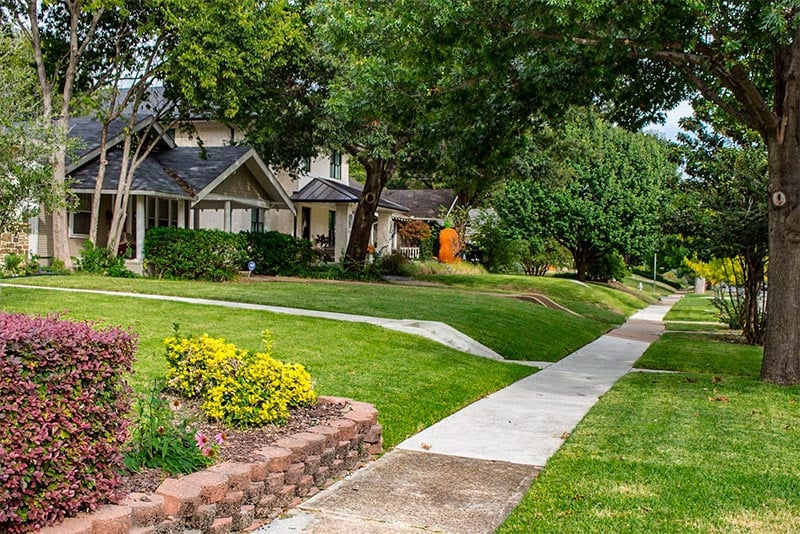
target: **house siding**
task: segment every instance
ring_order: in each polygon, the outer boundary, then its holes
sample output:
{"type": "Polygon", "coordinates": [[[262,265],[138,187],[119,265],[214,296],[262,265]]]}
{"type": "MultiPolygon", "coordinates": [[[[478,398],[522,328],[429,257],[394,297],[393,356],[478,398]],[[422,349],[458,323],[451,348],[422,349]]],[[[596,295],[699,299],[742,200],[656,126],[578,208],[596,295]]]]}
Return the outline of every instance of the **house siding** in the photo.
{"type": "Polygon", "coordinates": [[[236,197],[247,198],[251,198],[255,197],[265,201],[269,201],[269,196],[262,186],[258,182],[252,173],[247,169],[242,166],[234,175],[230,177],[213,190],[212,193],[236,197]]]}

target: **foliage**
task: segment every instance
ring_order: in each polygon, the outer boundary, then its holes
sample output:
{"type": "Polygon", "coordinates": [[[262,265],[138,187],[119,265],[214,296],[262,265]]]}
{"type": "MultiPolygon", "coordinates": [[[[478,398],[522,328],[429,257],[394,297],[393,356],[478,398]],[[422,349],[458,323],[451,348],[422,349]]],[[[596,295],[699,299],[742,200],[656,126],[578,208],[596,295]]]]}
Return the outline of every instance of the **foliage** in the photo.
{"type": "Polygon", "coordinates": [[[82,246],[80,257],[76,263],[77,269],[88,273],[101,274],[105,274],[114,277],[132,277],[133,273],[126,268],[124,258],[114,256],[106,247],[96,247],[92,242],[87,240],[82,246]]]}
{"type": "Polygon", "coordinates": [[[495,204],[495,209],[507,227],[515,229],[518,235],[554,238],[572,253],[579,279],[584,279],[588,268],[611,250],[633,257],[640,257],[654,249],[659,235],[659,221],[665,185],[676,176],[676,167],[663,143],[652,136],[630,133],[606,123],[592,110],[574,110],[556,134],[554,142],[526,156],[533,162],[520,169],[523,179],[511,181],[495,204]]]}
{"type": "Polygon", "coordinates": [[[169,227],[155,227],[147,230],[144,242],[144,250],[148,267],[155,276],[159,277],[200,280],[221,281],[234,279],[247,260],[245,253],[245,236],[241,234],[232,234],[217,230],[194,230],[169,227]]]}
{"type": "Polygon", "coordinates": [[[407,258],[399,252],[392,252],[394,253],[382,257],[375,267],[383,274],[407,277],[413,276],[417,271],[412,261],[407,258]]]}
{"type": "Polygon", "coordinates": [[[515,236],[505,228],[497,215],[492,212],[483,212],[474,223],[470,237],[469,259],[478,261],[490,272],[494,273],[513,272],[519,271],[522,259],[528,250],[527,244],[520,238],[515,236]]]}
{"type": "Polygon", "coordinates": [[[64,188],[53,187],[49,162],[55,145],[63,135],[47,121],[40,119],[41,106],[35,97],[35,71],[31,66],[32,54],[29,46],[23,39],[5,30],[0,37],[0,232],[6,231],[15,223],[25,222],[42,208],[49,209],[65,205],[64,188]]]}
{"type": "MultiPolygon", "coordinates": [[[[678,277],[673,271],[669,271],[662,274],[656,274],[656,281],[669,285],[675,289],[681,289],[684,285],[678,277]]],[[[629,270],[634,274],[647,278],[652,279],[653,272],[641,267],[633,267],[629,270]]]]}
{"type": "Polygon", "coordinates": [[[0,418],[3,430],[0,434],[0,471],[4,474],[0,490],[0,530],[13,533],[28,532],[113,499],[120,482],[119,471],[122,466],[121,448],[127,437],[128,388],[123,376],[130,371],[136,347],[136,337],[118,328],[94,330],[91,324],[72,322],[53,317],[33,317],[0,312],[0,418]]]}
{"type": "Polygon", "coordinates": [[[155,382],[147,396],[140,397],[136,404],[131,434],[124,460],[125,467],[132,472],[137,472],[144,468],[161,468],[173,475],[191,473],[212,464],[217,451],[206,439],[203,435],[192,428],[193,421],[180,412],[181,404],[175,401],[170,402],[162,395],[160,383],[155,382]]]}
{"type": "Polygon", "coordinates": [[[11,253],[4,256],[3,273],[4,276],[17,276],[25,273],[25,260],[24,256],[15,253],[11,253]]]}
{"type": "Polygon", "coordinates": [[[306,274],[317,259],[309,241],[297,238],[275,231],[267,232],[242,232],[246,245],[246,253],[249,260],[255,261],[256,267],[255,273],[269,275],[282,275],[289,276],[306,274]]]}
{"type": "Polygon", "coordinates": [[[419,246],[422,242],[431,238],[431,227],[427,222],[418,220],[412,220],[404,223],[399,227],[398,232],[399,236],[408,242],[413,246],[419,246]]]}
{"type": "Polygon", "coordinates": [[[316,400],[310,376],[303,366],[298,364],[286,364],[272,358],[272,342],[270,332],[264,331],[265,352],[257,353],[240,349],[223,339],[211,338],[205,333],[200,337],[183,338],[177,335],[164,341],[167,351],[167,378],[169,387],[190,398],[199,398],[203,400],[202,409],[211,418],[239,426],[258,426],[270,423],[280,424],[286,421],[291,407],[312,405],[316,400]]]}
{"type": "Polygon", "coordinates": [[[572,267],[573,261],[570,253],[554,239],[540,239],[533,237],[528,239],[527,250],[523,251],[521,262],[526,275],[543,276],[551,269],[562,269],[572,267]]]}
{"type": "Polygon", "coordinates": [[[587,271],[587,277],[589,280],[605,282],[614,280],[621,281],[626,274],[626,268],[624,259],[618,252],[612,251],[606,253],[599,257],[596,261],[592,263],[587,271]]]}

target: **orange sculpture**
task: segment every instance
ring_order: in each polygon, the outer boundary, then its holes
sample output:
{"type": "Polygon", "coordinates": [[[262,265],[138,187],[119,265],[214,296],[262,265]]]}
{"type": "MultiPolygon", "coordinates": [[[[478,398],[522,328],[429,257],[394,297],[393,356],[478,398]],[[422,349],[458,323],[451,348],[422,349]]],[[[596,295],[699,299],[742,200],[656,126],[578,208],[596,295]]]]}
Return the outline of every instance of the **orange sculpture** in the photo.
{"type": "Polygon", "coordinates": [[[450,227],[450,223],[446,221],[444,230],[443,228],[439,235],[439,261],[445,263],[454,263],[460,261],[457,255],[460,251],[460,243],[459,236],[456,230],[450,227]]]}

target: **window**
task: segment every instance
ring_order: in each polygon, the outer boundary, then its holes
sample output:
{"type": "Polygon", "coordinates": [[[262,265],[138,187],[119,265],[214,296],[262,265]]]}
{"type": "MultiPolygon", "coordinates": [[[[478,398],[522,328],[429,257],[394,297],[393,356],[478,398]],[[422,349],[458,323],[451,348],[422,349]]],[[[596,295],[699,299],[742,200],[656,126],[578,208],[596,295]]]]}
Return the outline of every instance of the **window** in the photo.
{"type": "Polygon", "coordinates": [[[77,203],[74,211],[70,213],[69,219],[70,229],[70,235],[76,237],[89,237],[92,200],[92,194],[77,194],[77,203]]]}
{"type": "Polygon", "coordinates": [[[258,208],[252,208],[251,211],[251,232],[264,232],[264,219],[263,210],[258,208]]]}
{"type": "Polygon", "coordinates": [[[309,157],[304,157],[301,162],[300,165],[300,172],[305,173],[310,173],[311,169],[311,158],[309,157]]]}
{"type": "Polygon", "coordinates": [[[178,223],[178,201],[153,197],[149,197],[146,204],[147,224],[147,228],[163,226],[168,226],[177,227],[178,223]]]}
{"type": "Polygon", "coordinates": [[[335,247],[336,220],[336,211],[333,210],[329,210],[328,217],[328,247],[335,247]]]}
{"type": "Polygon", "coordinates": [[[302,226],[302,238],[310,241],[311,234],[310,230],[311,216],[311,207],[302,207],[301,214],[302,214],[302,218],[301,222],[302,226]]]}
{"type": "Polygon", "coordinates": [[[331,156],[330,165],[330,177],[337,180],[341,179],[342,163],[342,155],[339,151],[334,151],[331,156]]]}

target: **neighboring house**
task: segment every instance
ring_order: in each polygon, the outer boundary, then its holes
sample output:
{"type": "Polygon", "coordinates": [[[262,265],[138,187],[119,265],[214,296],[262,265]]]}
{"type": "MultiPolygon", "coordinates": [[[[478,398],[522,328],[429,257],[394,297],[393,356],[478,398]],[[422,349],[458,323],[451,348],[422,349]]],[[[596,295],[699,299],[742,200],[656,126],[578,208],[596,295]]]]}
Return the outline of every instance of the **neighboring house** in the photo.
{"type": "MultiPolygon", "coordinates": [[[[300,181],[306,184],[291,197],[297,207],[298,213],[298,236],[310,240],[335,261],[339,261],[346,249],[356,207],[362,192],[362,187],[354,182],[348,184],[339,179],[330,178],[306,177],[300,181]]],[[[390,254],[395,248],[395,218],[408,212],[408,208],[388,200],[380,198],[378,204],[369,242],[379,254],[390,254]]]]}
{"type": "MultiPolygon", "coordinates": [[[[454,206],[458,198],[452,189],[424,189],[420,190],[385,190],[381,198],[405,206],[408,210],[405,215],[394,215],[394,226],[399,230],[402,226],[410,221],[422,221],[430,224],[444,225],[444,215],[450,212],[454,206]]],[[[398,250],[404,255],[410,258],[419,258],[419,247],[412,243],[406,242],[396,231],[391,249],[398,250]]]]}
{"type": "MultiPolygon", "coordinates": [[[[172,226],[186,228],[215,228],[234,232],[233,222],[235,212],[260,213],[272,210],[282,211],[294,218],[295,208],[284,188],[251,146],[221,146],[201,148],[197,146],[179,146],[168,132],[134,174],[127,211],[123,241],[130,246],[128,266],[136,272],[141,272],[145,229],[156,226],[172,226]]],[[[79,256],[81,247],[88,237],[91,201],[95,186],[99,162],[100,123],[90,119],[75,119],[70,122],[70,135],[79,138],[85,148],[68,165],[67,173],[72,181],[71,190],[77,197],[77,207],[69,216],[70,251],[73,256],[79,256]]],[[[115,121],[109,130],[106,173],[102,193],[98,238],[98,246],[104,246],[108,238],[113,200],[116,193],[121,163],[122,121],[115,121]]],[[[51,216],[41,214],[31,225],[31,253],[44,257],[52,256],[51,230],[51,216]]],[[[146,116],[132,126],[135,131],[142,131],[152,123],[152,118],[146,116]]]]}

